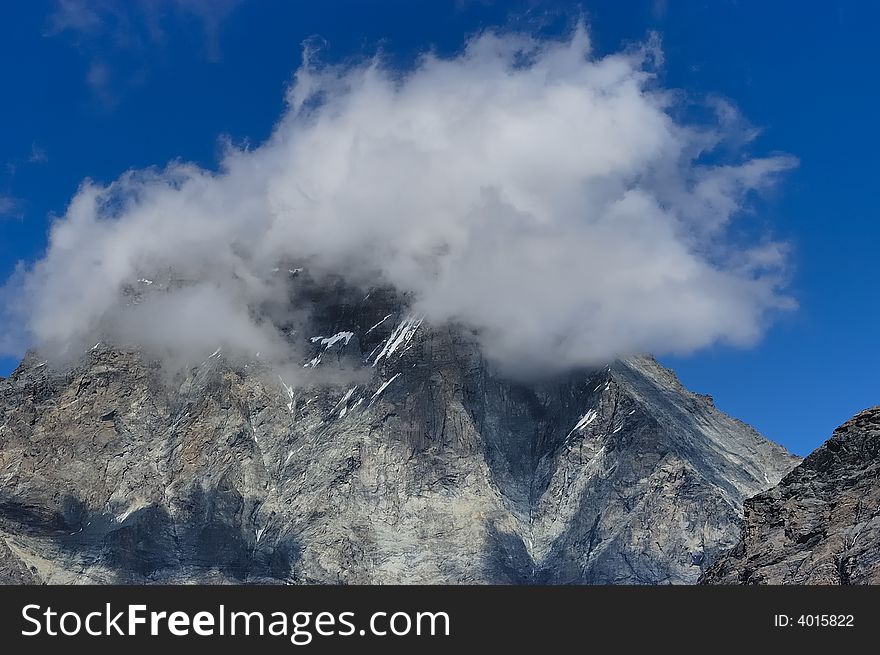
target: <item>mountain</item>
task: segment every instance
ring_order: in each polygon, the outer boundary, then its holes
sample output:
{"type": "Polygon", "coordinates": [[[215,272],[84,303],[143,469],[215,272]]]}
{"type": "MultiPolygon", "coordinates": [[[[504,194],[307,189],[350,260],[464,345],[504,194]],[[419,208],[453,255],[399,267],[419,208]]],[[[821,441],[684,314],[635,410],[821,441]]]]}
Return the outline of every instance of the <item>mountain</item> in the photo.
{"type": "Polygon", "coordinates": [[[828,441],[811,454],[775,487],[746,501],[743,536],[737,545],[714,564],[701,580],[709,584],[880,584],[880,406],[860,413],[837,429],[828,441]]]}
{"type": "Polygon", "coordinates": [[[86,583],[256,582],[266,583],[693,583],[716,557],[739,540],[743,500],[776,484],[799,460],[715,408],[710,398],[686,391],[674,375],[648,356],[633,357],[599,368],[531,382],[508,379],[482,358],[475,335],[458,325],[433,326],[409,312],[405,299],[387,289],[359,290],[291,270],[292,295],[312,311],[286,329],[292,342],[309,349],[300,365],[337,375],[336,383],[291,384],[256,356],[246,364],[228,359],[220,348],[199,364],[174,373],[136,350],[98,343],[72,367],[57,367],[31,352],[9,379],[0,381],[0,579],[7,582],[86,583]]]}

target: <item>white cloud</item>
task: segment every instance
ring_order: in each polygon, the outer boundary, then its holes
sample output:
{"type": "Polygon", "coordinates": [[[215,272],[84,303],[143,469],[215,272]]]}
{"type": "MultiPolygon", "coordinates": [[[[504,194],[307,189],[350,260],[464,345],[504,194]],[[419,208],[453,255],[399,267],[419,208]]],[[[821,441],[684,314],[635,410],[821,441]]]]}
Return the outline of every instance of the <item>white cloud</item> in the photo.
{"type": "Polygon", "coordinates": [[[86,82],[104,106],[110,110],[118,103],[120,91],[142,79],[148,69],[153,58],[151,51],[163,45],[168,35],[168,26],[176,22],[185,24],[195,19],[202,33],[204,54],[211,62],[220,59],[219,39],[222,26],[242,0],[147,0],[129,1],[107,0],[56,0],[53,11],[47,17],[44,35],[48,37],[65,36],[88,60],[86,82]]]}
{"type": "Polygon", "coordinates": [[[43,148],[34,142],[31,147],[31,151],[27,158],[27,163],[34,164],[43,164],[48,162],[48,154],[45,148],[43,148]]]}
{"type": "Polygon", "coordinates": [[[165,34],[160,23],[170,14],[177,13],[193,16],[202,22],[207,36],[213,37],[221,22],[233,12],[242,0],[142,0],[135,2],[120,2],[116,0],[56,0],[54,9],[47,18],[46,36],[53,36],[66,32],[92,38],[108,32],[117,46],[138,46],[142,44],[142,38],[146,37],[152,40],[161,40],[165,34]]]}
{"type": "Polygon", "coordinates": [[[0,195],[0,216],[7,216],[12,214],[15,210],[18,204],[15,199],[9,196],[0,195]]]}
{"type": "Polygon", "coordinates": [[[96,333],[113,329],[117,338],[149,341],[153,347],[185,353],[214,349],[219,342],[231,352],[284,352],[283,338],[253,309],[282,300],[283,292],[268,272],[281,262],[302,261],[362,283],[383,281],[409,293],[431,322],[460,321],[478,329],[486,355],[513,371],[542,371],[599,363],[630,352],[685,353],[719,342],[750,344],[760,336],[773,312],[792,304],[779,290],[785,246],[764,239],[749,246],[729,237],[730,226],[745,209],[750,192],[764,188],[796,163],[788,156],[749,158],[739,152],[735,163],[705,165],[707,151],[721,143],[745,143],[743,122],[726,108],[713,127],[688,125],[672,117],[677,95],[661,87],[649,69],[661,59],[656,45],[600,58],[591,54],[587,32],[581,28],[563,42],[488,33],[471,39],[462,54],[445,60],[428,54],[406,73],[387,69],[379,59],[348,67],[303,66],[288,93],[289,106],[270,139],[256,150],[229,150],[218,173],[175,162],[162,171],[131,171],[106,188],[87,181],[52,229],[48,252],[6,290],[31,342],[58,351],[88,343],[96,333]],[[120,300],[120,290],[140,277],[169,269],[200,284],[177,292],[148,296],[134,311],[120,300]]]}
{"type": "Polygon", "coordinates": [[[101,11],[113,5],[105,5],[100,2],[88,2],[84,0],[57,0],[54,11],[49,16],[46,34],[50,36],[66,31],[71,31],[83,33],[95,33],[102,25],[101,11]]]}

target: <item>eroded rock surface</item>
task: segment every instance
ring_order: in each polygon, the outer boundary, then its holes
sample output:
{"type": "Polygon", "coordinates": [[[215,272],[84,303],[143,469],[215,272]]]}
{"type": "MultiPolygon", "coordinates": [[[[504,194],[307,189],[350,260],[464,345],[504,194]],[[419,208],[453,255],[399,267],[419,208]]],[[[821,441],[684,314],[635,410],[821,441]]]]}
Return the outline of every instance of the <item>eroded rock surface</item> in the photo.
{"type": "Polygon", "coordinates": [[[880,584],[880,406],[860,413],[837,429],[827,442],[811,454],[774,488],[746,501],[744,531],[740,542],[714,564],[704,577],[702,582],[720,584],[880,584]]]}

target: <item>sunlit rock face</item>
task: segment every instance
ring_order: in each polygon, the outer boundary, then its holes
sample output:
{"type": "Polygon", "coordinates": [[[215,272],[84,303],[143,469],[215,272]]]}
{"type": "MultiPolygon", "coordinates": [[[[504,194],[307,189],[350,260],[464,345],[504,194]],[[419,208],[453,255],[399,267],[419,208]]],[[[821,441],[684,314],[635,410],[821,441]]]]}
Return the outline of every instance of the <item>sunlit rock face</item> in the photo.
{"type": "MultiPolygon", "coordinates": [[[[98,342],[71,365],[59,366],[31,352],[9,379],[0,380],[0,579],[9,582],[92,583],[252,582],[257,583],[694,583],[719,554],[739,541],[743,500],[776,484],[799,460],[715,408],[709,398],[686,391],[673,374],[649,357],[632,357],[602,367],[535,379],[503,373],[481,355],[480,336],[454,324],[437,325],[410,311],[406,299],[384,289],[354,289],[291,270],[286,272],[302,313],[284,329],[293,351],[303,353],[297,371],[279,370],[255,352],[249,361],[227,356],[219,344],[205,344],[205,360],[177,368],[129,347],[98,342]]],[[[162,281],[150,281],[150,293],[161,293],[162,281]]]]}

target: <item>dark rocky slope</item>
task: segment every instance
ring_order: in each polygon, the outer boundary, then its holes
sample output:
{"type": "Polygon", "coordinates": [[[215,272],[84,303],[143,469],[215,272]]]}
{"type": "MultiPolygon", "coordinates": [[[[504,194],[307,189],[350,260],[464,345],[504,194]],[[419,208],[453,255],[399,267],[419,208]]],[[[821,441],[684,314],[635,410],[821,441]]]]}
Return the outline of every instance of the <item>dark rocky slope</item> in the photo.
{"type": "Polygon", "coordinates": [[[674,375],[649,357],[636,357],[599,369],[525,385],[496,375],[465,330],[424,324],[396,297],[378,290],[369,293],[293,280],[313,308],[307,323],[290,328],[290,337],[310,347],[305,366],[358,369],[356,382],[294,387],[256,359],[246,365],[228,363],[221,351],[173,378],[136,352],[97,345],[71,370],[59,371],[32,354],[0,388],[0,578],[7,582],[90,583],[125,582],[454,583],[693,583],[715,557],[738,541],[743,500],[777,483],[798,461],[747,426],[719,412],[708,398],[685,391],[674,375]]]}
{"type": "Polygon", "coordinates": [[[811,454],[774,488],[746,501],[743,536],[737,546],[718,560],[706,573],[702,582],[715,584],[880,584],[880,406],[859,414],[838,428],[827,442],[811,454]]]}

